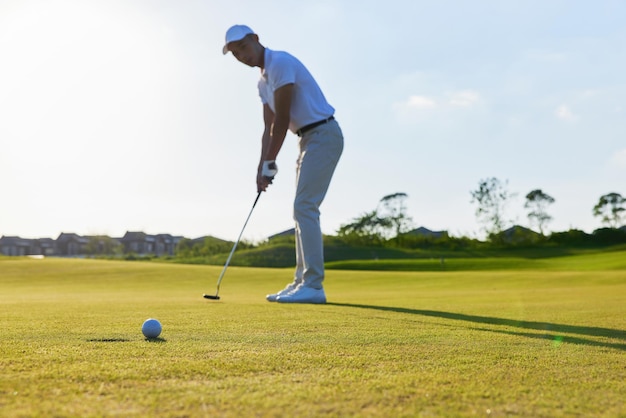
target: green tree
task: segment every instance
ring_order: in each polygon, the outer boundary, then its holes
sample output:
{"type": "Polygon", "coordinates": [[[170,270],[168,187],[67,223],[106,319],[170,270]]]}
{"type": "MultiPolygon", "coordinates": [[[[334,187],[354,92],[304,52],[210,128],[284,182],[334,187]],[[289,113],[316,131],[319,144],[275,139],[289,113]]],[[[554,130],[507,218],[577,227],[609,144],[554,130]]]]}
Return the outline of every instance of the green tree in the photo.
{"type": "Polygon", "coordinates": [[[390,239],[395,238],[397,243],[401,240],[404,232],[408,231],[412,222],[411,218],[406,214],[406,208],[405,201],[408,196],[406,193],[394,193],[383,197],[375,210],[366,213],[354,219],[349,223],[339,226],[338,235],[346,241],[354,244],[375,245],[383,244],[390,239]]]}
{"type": "MultiPolygon", "coordinates": [[[[177,257],[182,258],[205,257],[230,251],[233,243],[209,236],[200,241],[198,240],[192,240],[185,238],[178,243],[175,253],[177,257]]],[[[238,248],[242,249],[254,246],[243,241],[239,244],[238,248]]]]}
{"type": "Polygon", "coordinates": [[[546,224],[550,222],[553,218],[546,212],[547,206],[554,203],[556,199],[545,193],[540,189],[537,189],[530,192],[526,195],[526,201],[524,207],[530,211],[527,215],[531,224],[537,225],[538,228],[541,235],[544,235],[544,228],[546,224]]]}
{"type": "Polygon", "coordinates": [[[90,255],[121,255],[123,251],[122,250],[122,246],[120,242],[110,237],[106,236],[90,236],[86,245],[86,253],[90,255]]]}
{"type": "Polygon", "coordinates": [[[505,220],[505,209],[509,199],[515,196],[507,191],[508,181],[502,182],[498,179],[493,177],[480,180],[478,189],[471,192],[472,199],[470,203],[475,203],[478,205],[475,213],[478,221],[483,224],[485,232],[492,238],[498,235],[509,221],[505,220]]]}
{"type": "Polygon", "coordinates": [[[354,219],[349,223],[341,225],[338,231],[338,235],[347,242],[359,245],[379,245],[383,243],[386,229],[390,226],[389,220],[379,218],[376,210],[366,213],[354,219]]]}
{"type": "Polygon", "coordinates": [[[594,216],[601,217],[602,222],[612,228],[617,228],[621,225],[624,212],[626,211],[623,204],[626,204],[626,198],[622,197],[619,193],[613,193],[615,192],[601,196],[597,204],[594,206],[593,211],[594,216]]]}
{"type": "Polygon", "coordinates": [[[187,238],[183,238],[178,242],[175,253],[177,257],[185,258],[195,256],[194,251],[193,241],[187,238]]]}
{"type": "Polygon", "coordinates": [[[412,227],[412,219],[406,213],[406,207],[405,202],[408,197],[406,193],[399,192],[385,196],[380,200],[377,210],[377,216],[380,218],[385,220],[384,224],[389,226],[389,230],[387,234],[387,238],[395,237],[399,239],[402,233],[406,232],[412,227]]]}

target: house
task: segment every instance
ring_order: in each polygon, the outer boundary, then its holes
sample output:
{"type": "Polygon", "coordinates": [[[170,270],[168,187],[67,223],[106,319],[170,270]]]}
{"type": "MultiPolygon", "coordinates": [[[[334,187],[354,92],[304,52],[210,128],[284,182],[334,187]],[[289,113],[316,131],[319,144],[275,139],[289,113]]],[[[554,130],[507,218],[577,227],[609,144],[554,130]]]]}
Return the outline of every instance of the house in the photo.
{"type": "Polygon", "coordinates": [[[32,240],[31,241],[30,255],[35,255],[52,256],[57,253],[56,245],[56,241],[51,238],[41,238],[32,240]]]}
{"type": "Polygon", "coordinates": [[[184,238],[179,236],[173,236],[169,234],[156,234],[155,237],[155,250],[154,254],[158,256],[164,255],[169,256],[174,256],[177,244],[184,238]]]}
{"type": "Polygon", "coordinates": [[[271,241],[272,239],[282,237],[294,236],[295,234],[295,228],[292,228],[270,236],[267,239],[271,241]]]}
{"type": "Polygon", "coordinates": [[[0,239],[0,254],[11,256],[21,256],[30,255],[30,251],[32,240],[26,239],[21,238],[16,236],[2,236],[0,239]]]}
{"type": "Polygon", "coordinates": [[[122,246],[124,253],[132,253],[140,255],[174,256],[178,244],[185,237],[167,234],[149,235],[142,232],[132,232],[128,231],[123,238],[113,238],[106,236],[83,236],[73,233],[61,233],[56,240],[50,238],[26,239],[15,236],[1,236],[0,241],[0,254],[10,256],[40,255],[45,256],[82,256],[102,254],[119,254],[119,247],[122,246]]]}
{"type": "Polygon", "coordinates": [[[133,253],[138,255],[142,255],[151,254],[154,252],[155,240],[154,236],[150,236],[143,232],[135,232],[127,231],[124,236],[120,240],[124,249],[124,253],[133,253]]]}
{"type": "Polygon", "coordinates": [[[423,237],[438,238],[446,237],[449,233],[446,231],[433,231],[428,229],[424,227],[420,227],[405,233],[409,235],[414,235],[423,237]]]}
{"type": "Polygon", "coordinates": [[[83,255],[87,254],[87,246],[89,242],[88,238],[80,236],[74,233],[61,233],[56,240],[56,245],[57,255],[70,256],[74,256],[83,255]]]}
{"type": "Polygon", "coordinates": [[[143,232],[133,231],[127,231],[125,235],[119,241],[122,243],[125,253],[133,253],[139,255],[173,256],[177,245],[184,237],[175,237],[169,234],[164,234],[150,235],[143,232]]]}
{"type": "Polygon", "coordinates": [[[535,241],[541,237],[542,235],[528,228],[519,225],[515,225],[505,230],[496,235],[505,243],[514,244],[531,243],[535,241]]]}

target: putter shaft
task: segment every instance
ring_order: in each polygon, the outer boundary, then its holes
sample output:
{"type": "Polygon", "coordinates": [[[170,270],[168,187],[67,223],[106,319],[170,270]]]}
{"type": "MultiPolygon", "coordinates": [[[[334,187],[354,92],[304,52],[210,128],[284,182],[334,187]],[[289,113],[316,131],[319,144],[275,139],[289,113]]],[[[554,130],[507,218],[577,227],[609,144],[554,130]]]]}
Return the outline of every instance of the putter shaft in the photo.
{"type": "Polygon", "coordinates": [[[226,270],[237,247],[240,241],[246,226],[259,199],[261,195],[262,191],[259,191],[255,199],[251,209],[248,215],[241,231],[236,241],[233,246],[231,251],[223,268],[218,279],[217,284],[216,294],[213,296],[205,294],[204,298],[215,300],[219,300],[221,298],[218,296],[220,288],[220,285],[226,270]]]}

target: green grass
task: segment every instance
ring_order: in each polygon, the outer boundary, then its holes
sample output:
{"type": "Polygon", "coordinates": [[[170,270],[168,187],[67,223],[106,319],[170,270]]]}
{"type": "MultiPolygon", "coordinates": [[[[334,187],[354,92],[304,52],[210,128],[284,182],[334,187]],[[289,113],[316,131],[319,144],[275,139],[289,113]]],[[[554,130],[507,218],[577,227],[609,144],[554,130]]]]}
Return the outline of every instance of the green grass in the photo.
{"type": "Polygon", "coordinates": [[[222,285],[222,301],[208,301],[201,298],[202,292],[213,292],[221,267],[112,261],[3,259],[0,263],[0,417],[64,416],[167,416],[280,417],[284,416],[381,417],[450,416],[611,416],[626,416],[626,272],[615,253],[548,259],[530,269],[523,267],[504,270],[417,272],[328,270],[326,285],[328,305],[283,305],[264,302],[264,294],[288,283],[292,269],[229,268],[222,285]],[[160,339],[147,342],[140,333],[141,322],[151,316],[160,319],[164,329],[160,339]]]}
{"type": "Polygon", "coordinates": [[[524,270],[566,271],[619,270],[626,270],[626,251],[617,251],[596,252],[554,257],[540,257],[540,253],[536,252],[511,255],[507,252],[497,257],[441,257],[405,259],[359,260],[349,260],[330,262],[326,264],[328,269],[365,270],[412,271],[469,271],[524,270]]]}
{"type": "MultiPolygon", "coordinates": [[[[437,271],[441,270],[439,262],[442,258],[447,261],[454,261],[454,269],[461,270],[481,268],[491,270],[506,268],[518,268],[502,259],[513,260],[524,268],[542,268],[546,263],[528,263],[524,261],[542,260],[571,257],[580,255],[621,254],[626,260],[626,244],[602,248],[584,248],[547,246],[503,248],[478,248],[453,250],[431,249],[414,249],[383,247],[359,247],[326,243],[325,248],[325,258],[328,267],[345,269],[406,270],[437,271]],[[458,259],[466,259],[460,265],[458,259]]],[[[254,248],[238,248],[236,257],[232,258],[231,265],[245,267],[295,267],[294,243],[281,242],[262,245],[254,248]]],[[[230,251],[227,252],[195,257],[178,257],[153,260],[168,262],[188,264],[223,265],[230,251]]]]}

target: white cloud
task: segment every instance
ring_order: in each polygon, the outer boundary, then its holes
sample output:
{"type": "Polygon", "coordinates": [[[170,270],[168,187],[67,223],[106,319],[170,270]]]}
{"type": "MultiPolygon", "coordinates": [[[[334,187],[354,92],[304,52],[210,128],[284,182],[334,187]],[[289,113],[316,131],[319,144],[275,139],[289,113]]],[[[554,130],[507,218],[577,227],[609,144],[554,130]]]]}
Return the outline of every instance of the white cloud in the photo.
{"type": "Polygon", "coordinates": [[[556,110],[555,111],[555,115],[558,119],[566,121],[574,121],[576,118],[572,111],[571,110],[567,105],[561,104],[563,105],[558,106],[556,110]]]}
{"type": "Polygon", "coordinates": [[[480,101],[480,95],[478,92],[470,90],[465,90],[463,91],[456,92],[451,95],[449,102],[450,105],[456,107],[468,107],[472,106],[476,104],[480,101]]]}
{"type": "Polygon", "coordinates": [[[425,96],[420,96],[414,95],[409,97],[409,98],[405,103],[406,108],[422,109],[427,109],[436,107],[436,102],[435,100],[425,96]]]}
{"type": "Polygon", "coordinates": [[[413,95],[402,101],[394,103],[393,108],[394,112],[399,119],[408,122],[415,122],[416,118],[422,119],[432,117],[432,112],[430,111],[437,107],[437,102],[433,99],[429,97],[417,95],[413,95]]]}
{"type": "Polygon", "coordinates": [[[403,110],[421,110],[438,108],[442,109],[463,107],[464,108],[470,107],[480,102],[481,98],[478,92],[471,90],[463,90],[447,94],[445,97],[436,98],[420,95],[412,95],[404,101],[396,104],[396,107],[403,110]]]}
{"type": "Polygon", "coordinates": [[[460,90],[451,92],[443,92],[439,95],[432,96],[420,95],[412,95],[402,101],[394,103],[393,107],[397,117],[407,122],[413,122],[420,120],[436,118],[459,109],[463,112],[474,107],[481,102],[481,97],[478,92],[471,90],[460,90]]]}

